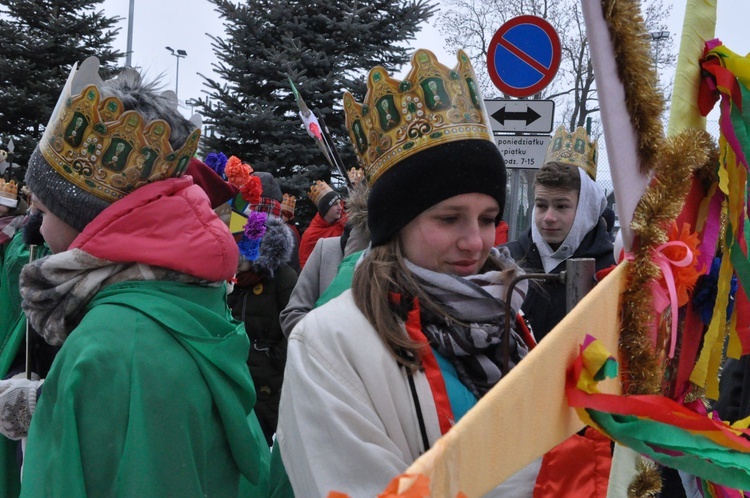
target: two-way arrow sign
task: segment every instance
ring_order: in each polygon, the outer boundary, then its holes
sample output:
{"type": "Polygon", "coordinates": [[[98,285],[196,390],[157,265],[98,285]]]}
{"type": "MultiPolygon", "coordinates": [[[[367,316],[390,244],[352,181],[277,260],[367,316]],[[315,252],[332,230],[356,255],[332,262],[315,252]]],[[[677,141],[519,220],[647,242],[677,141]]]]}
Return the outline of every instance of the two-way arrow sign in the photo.
{"type": "Polygon", "coordinates": [[[530,107],[527,107],[525,111],[521,112],[512,112],[507,110],[505,106],[492,114],[491,113],[492,118],[499,122],[501,125],[506,126],[506,121],[525,121],[525,126],[527,127],[542,116],[530,107]]]}
{"type": "Polygon", "coordinates": [[[551,133],[554,114],[554,101],[550,100],[485,100],[485,105],[489,114],[492,130],[497,132],[551,133]]]}

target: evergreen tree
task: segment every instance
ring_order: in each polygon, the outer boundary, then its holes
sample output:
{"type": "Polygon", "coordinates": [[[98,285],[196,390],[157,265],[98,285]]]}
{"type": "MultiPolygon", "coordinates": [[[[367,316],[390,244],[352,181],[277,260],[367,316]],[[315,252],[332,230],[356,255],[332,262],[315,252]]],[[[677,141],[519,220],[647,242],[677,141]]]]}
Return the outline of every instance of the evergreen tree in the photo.
{"type": "MultiPolygon", "coordinates": [[[[336,142],[347,169],[358,166],[346,132],[341,104],[344,90],[350,90],[360,102],[365,92],[365,78],[370,68],[380,64],[393,72],[409,61],[410,49],[405,47],[434,11],[428,0],[377,0],[366,2],[348,0],[247,0],[241,4],[225,0],[211,0],[225,21],[226,37],[211,36],[219,62],[214,66],[222,81],[205,78],[209,97],[199,100],[199,105],[209,131],[203,142],[206,151],[219,151],[240,157],[258,170],[271,172],[278,178],[284,191],[301,197],[315,179],[327,180],[335,188],[343,184],[338,174],[331,178],[330,167],[302,126],[287,77],[291,78],[309,107],[321,113],[336,142]]],[[[314,215],[315,209],[309,201],[297,202],[297,217],[304,225],[314,215]]]]}
{"type": "Polygon", "coordinates": [[[111,45],[120,28],[114,28],[119,18],[106,17],[102,11],[95,9],[103,0],[0,0],[0,31],[3,40],[0,44],[0,140],[4,145],[12,138],[16,147],[12,160],[23,166],[19,176],[23,177],[25,166],[48,121],[73,64],[78,63],[93,55],[98,57],[103,66],[114,62],[123,54],[112,49],[111,45]]]}

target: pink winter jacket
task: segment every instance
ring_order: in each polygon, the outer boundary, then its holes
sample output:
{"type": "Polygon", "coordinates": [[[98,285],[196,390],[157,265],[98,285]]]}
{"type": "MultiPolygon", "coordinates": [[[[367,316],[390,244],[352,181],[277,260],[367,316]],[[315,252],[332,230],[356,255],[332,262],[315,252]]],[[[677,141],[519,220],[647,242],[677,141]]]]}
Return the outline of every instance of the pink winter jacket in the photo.
{"type": "Polygon", "coordinates": [[[227,227],[212,210],[207,196],[201,188],[194,184],[192,177],[186,176],[151,183],[138,189],[109,206],[96,217],[73,242],[70,248],[78,248],[96,257],[122,263],[136,262],[171,269],[210,281],[219,281],[233,278],[238,264],[238,247],[227,227]]]}

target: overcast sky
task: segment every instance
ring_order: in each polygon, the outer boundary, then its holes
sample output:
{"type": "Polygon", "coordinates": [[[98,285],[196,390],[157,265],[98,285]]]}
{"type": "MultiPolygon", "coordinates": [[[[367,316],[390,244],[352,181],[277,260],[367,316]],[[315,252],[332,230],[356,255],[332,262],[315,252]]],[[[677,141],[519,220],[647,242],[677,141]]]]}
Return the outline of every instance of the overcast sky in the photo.
{"type": "MultiPolygon", "coordinates": [[[[178,96],[182,102],[203,96],[202,90],[206,90],[198,73],[210,76],[213,72],[212,64],[217,60],[212,48],[210,39],[206,33],[223,36],[224,32],[221,20],[213,5],[208,0],[162,0],[158,1],[134,0],[134,24],[132,64],[143,69],[149,75],[165,74],[164,81],[174,90],[177,61],[165,47],[184,50],[189,54],[179,60],[178,96]]],[[[127,21],[130,0],[105,0],[102,5],[106,15],[122,17],[120,35],[114,47],[125,53],[127,45],[127,21]]],[[[431,48],[442,62],[449,55],[443,48],[444,43],[436,29],[426,25],[413,47],[431,48]]],[[[455,65],[455,53],[446,65],[455,65]]]]}
{"type": "MultiPolygon", "coordinates": [[[[165,83],[174,90],[177,59],[164,47],[185,50],[188,56],[179,60],[178,95],[181,101],[201,97],[205,88],[198,73],[212,75],[212,65],[216,60],[207,33],[224,35],[223,26],[212,4],[206,0],[134,0],[134,27],[132,63],[152,76],[163,74],[165,83]]],[[[732,50],[741,54],[750,53],[750,37],[747,33],[747,24],[750,19],[750,0],[720,0],[718,4],[716,35],[732,50]]],[[[426,25],[412,46],[416,48],[428,48],[434,51],[442,62],[451,66],[455,64],[455,54],[449,54],[444,48],[444,39],[434,27],[426,25]]],[[[114,46],[125,53],[127,44],[127,23],[129,0],[104,0],[102,7],[108,16],[122,16],[120,36],[114,46]]],[[[675,0],[668,30],[675,35],[674,42],[677,47],[684,16],[685,0],[675,0]]]]}
{"type": "MultiPolygon", "coordinates": [[[[185,50],[188,56],[180,59],[178,96],[181,102],[204,96],[202,80],[198,73],[209,76],[213,75],[212,63],[217,61],[206,33],[223,36],[224,32],[222,23],[212,4],[207,0],[134,0],[134,27],[132,64],[152,76],[163,74],[165,83],[172,90],[175,86],[176,60],[165,47],[185,50]]],[[[750,38],[747,25],[750,20],[750,0],[714,0],[718,1],[716,35],[728,48],[741,55],[750,53],[750,38]]],[[[444,50],[445,42],[437,29],[427,24],[412,45],[413,48],[430,48],[444,64],[451,66],[456,64],[455,54],[444,50]]],[[[120,36],[114,46],[125,53],[127,44],[127,23],[129,0],[105,0],[102,5],[108,15],[122,17],[120,36]]],[[[674,0],[672,13],[667,25],[676,51],[679,46],[686,0],[674,0]]],[[[608,162],[600,160],[598,178],[607,189],[611,190],[608,162]]],[[[715,133],[718,127],[710,122],[718,120],[718,105],[708,116],[708,130],[715,133]]],[[[603,136],[599,140],[600,158],[606,158],[606,144],[603,136]]],[[[189,116],[193,110],[188,106],[182,106],[183,113],[189,116]]],[[[671,76],[663,75],[662,82],[671,81],[671,76]]]]}

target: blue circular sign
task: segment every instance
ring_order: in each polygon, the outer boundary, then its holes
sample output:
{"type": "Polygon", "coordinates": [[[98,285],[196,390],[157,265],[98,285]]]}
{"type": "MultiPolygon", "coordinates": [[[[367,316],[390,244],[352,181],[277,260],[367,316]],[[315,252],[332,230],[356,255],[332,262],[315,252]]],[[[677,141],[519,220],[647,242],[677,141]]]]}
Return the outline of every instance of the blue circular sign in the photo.
{"type": "Polygon", "coordinates": [[[519,16],[503,24],[493,37],[490,43],[488,53],[488,72],[496,87],[506,94],[515,97],[527,97],[538,93],[552,81],[559,67],[561,56],[560,40],[552,26],[544,19],[534,16],[519,16]]]}

